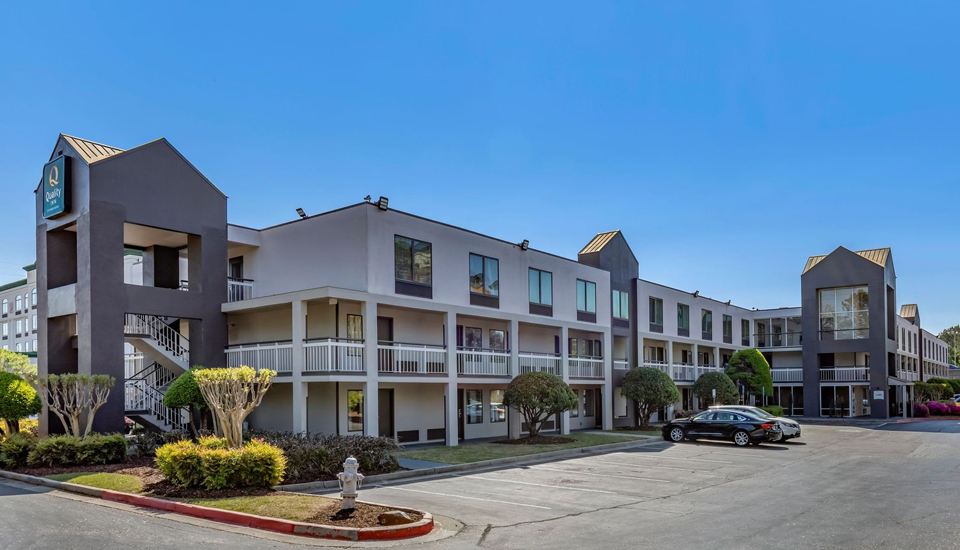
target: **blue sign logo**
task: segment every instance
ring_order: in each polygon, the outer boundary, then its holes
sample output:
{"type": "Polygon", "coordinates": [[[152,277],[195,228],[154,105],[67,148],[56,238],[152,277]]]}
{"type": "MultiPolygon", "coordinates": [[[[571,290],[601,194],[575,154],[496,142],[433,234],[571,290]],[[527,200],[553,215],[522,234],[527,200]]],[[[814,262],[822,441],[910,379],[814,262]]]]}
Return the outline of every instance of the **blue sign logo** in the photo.
{"type": "Polygon", "coordinates": [[[58,217],[68,212],[70,208],[70,192],[69,163],[67,157],[61,156],[44,165],[43,176],[43,216],[47,219],[58,217]]]}

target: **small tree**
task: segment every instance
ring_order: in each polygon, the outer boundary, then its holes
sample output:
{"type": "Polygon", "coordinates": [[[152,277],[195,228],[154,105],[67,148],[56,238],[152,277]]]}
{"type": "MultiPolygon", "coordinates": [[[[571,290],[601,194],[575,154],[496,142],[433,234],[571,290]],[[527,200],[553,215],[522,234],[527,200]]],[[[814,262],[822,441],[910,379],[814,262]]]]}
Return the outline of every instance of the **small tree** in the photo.
{"type": "Polygon", "coordinates": [[[8,372],[0,372],[0,426],[5,434],[10,435],[19,431],[19,421],[32,415],[41,413],[42,403],[34,388],[18,375],[8,372]]]}
{"type": "Polygon", "coordinates": [[[736,383],[739,388],[744,388],[748,394],[772,396],[773,392],[773,382],[769,364],[760,352],[754,348],[737,351],[732,357],[726,370],[726,374],[736,383]]]}
{"type": "Polygon", "coordinates": [[[712,404],[713,400],[713,390],[716,390],[716,402],[720,404],[735,404],[739,402],[739,395],[735,384],[728,375],[722,372],[709,372],[700,376],[694,384],[693,389],[700,399],[712,404]]]}
{"type": "Polygon", "coordinates": [[[39,387],[42,400],[53,413],[58,417],[68,434],[82,438],[86,437],[91,431],[96,412],[107,402],[110,393],[116,382],[115,377],[107,375],[89,375],[69,373],[61,375],[51,375],[39,378],[39,387]],[[86,414],[86,425],[81,429],[81,418],[86,414]]]}
{"type": "Polygon", "coordinates": [[[0,372],[7,372],[15,374],[21,377],[30,385],[36,389],[38,381],[37,366],[31,363],[29,359],[26,355],[3,349],[0,349],[0,372]]]}
{"type": "Polygon", "coordinates": [[[173,408],[181,408],[185,407],[189,409],[189,427],[192,438],[196,439],[199,434],[195,420],[201,410],[207,409],[207,405],[194,376],[194,370],[191,369],[178,377],[168,388],[164,398],[164,405],[173,408]]]}
{"type": "Polygon", "coordinates": [[[569,386],[559,377],[553,374],[544,372],[531,372],[518,375],[508,386],[504,394],[504,404],[519,411],[527,424],[530,438],[538,436],[544,421],[551,416],[570,410],[577,406],[577,396],[569,386]]]}
{"type": "Polygon", "coordinates": [[[939,397],[936,399],[950,399],[956,392],[954,390],[954,380],[945,379],[940,377],[931,377],[927,383],[940,385],[942,389],[941,389],[939,397]]]}
{"type": "Polygon", "coordinates": [[[621,391],[622,396],[633,401],[635,408],[635,426],[640,429],[649,429],[649,420],[653,413],[679,401],[681,397],[678,388],[669,375],[656,368],[641,367],[628,371],[624,378],[621,391]]]}
{"type": "Polygon", "coordinates": [[[276,375],[276,371],[265,369],[258,371],[246,366],[231,368],[193,369],[193,376],[205,401],[216,419],[218,427],[230,448],[242,447],[242,424],[245,419],[261,402],[276,375]]]}

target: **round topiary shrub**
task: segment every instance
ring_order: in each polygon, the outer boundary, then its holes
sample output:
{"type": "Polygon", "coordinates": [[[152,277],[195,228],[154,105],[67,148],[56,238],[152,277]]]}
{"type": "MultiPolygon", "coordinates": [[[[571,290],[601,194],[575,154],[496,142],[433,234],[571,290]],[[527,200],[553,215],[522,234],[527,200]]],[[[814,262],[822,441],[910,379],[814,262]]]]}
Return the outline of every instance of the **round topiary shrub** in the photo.
{"type": "Polygon", "coordinates": [[[549,417],[572,409],[578,405],[576,395],[570,387],[558,376],[551,373],[541,372],[531,372],[519,375],[511,381],[504,394],[504,404],[517,410],[523,417],[528,427],[529,437],[536,437],[539,433],[543,422],[549,417]]]}
{"type": "Polygon", "coordinates": [[[736,352],[730,360],[725,373],[738,385],[746,387],[746,391],[757,396],[765,395],[770,397],[773,393],[773,382],[769,364],[760,352],[755,349],[745,349],[736,352]]]}
{"type": "Polygon", "coordinates": [[[639,367],[629,371],[624,378],[621,388],[622,396],[633,401],[635,406],[635,425],[640,429],[649,429],[649,422],[650,416],[659,409],[664,408],[680,401],[680,393],[676,385],[669,375],[657,368],[639,367]]]}
{"type": "Polygon", "coordinates": [[[728,375],[722,372],[709,372],[700,376],[694,384],[693,388],[695,393],[708,404],[719,404],[726,405],[739,403],[740,397],[735,384],[728,375]],[[716,398],[713,397],[713,390],[716,390],[716,398]]]}
{"type": "Polygon", "coordinates": [[[19,431],[19,421],[30,416],[41,413],[42,403],[38,394],[21,376],[8,372],[0,372],[0,418],[4,432],[9,435],[19,431]]]}

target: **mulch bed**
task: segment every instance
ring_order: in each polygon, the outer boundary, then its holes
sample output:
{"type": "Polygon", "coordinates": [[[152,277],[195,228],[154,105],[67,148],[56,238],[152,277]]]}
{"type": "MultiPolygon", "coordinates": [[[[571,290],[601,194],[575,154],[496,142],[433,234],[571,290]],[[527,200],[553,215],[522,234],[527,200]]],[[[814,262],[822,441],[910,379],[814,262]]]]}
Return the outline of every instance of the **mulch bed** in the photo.
{"type": "MultiPolygon", "coordinates": [[[[378,519],[380,514],[397,509],[373,505],[358,503],[352,512],[343,513],[340,508],[340,501],[333,499],[322,499],[328,501],[315,508],[315,514],[304,522],[344,527],[353,527],[358,528],[379,526],[378,519]]],[[[415,521],[422,519],[422,515],[412,512],[406,512],[415,521]]]]}
{"type": "Polygon", "coordinates": [[[555,436],[541,436],[529,437],[530,436],[513,440],[499,440],[494,443],[516,445],[557,445],[575,442],[576,440],[571,438],[555,436]]]}

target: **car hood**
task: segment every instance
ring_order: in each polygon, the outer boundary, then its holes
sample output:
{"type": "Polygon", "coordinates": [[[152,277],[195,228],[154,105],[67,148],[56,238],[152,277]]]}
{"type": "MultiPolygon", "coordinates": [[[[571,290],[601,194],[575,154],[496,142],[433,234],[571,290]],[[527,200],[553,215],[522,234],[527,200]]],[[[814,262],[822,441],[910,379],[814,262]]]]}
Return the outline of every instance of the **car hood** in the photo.
{"type": "Polygon", "coordinates": [[[794,426],[799,426],[799,423],[796,421],[788,418],[780,417],[776,417],[773,419],[783,424],[786,424],[794,426]]]}

